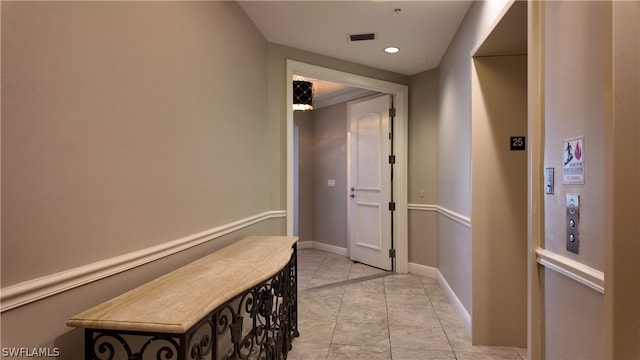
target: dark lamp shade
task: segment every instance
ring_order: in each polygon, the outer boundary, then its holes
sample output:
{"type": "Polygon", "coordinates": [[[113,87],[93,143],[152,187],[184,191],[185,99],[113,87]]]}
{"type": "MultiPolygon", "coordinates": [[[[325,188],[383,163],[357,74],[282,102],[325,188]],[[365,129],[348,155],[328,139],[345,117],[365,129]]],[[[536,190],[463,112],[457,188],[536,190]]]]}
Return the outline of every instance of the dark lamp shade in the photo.
{"type": "Polygon", "coordinates": [[[313,86],[312,82],[306,81],[293,81],[293,110],[302,110],[304,111],[313,109],[313,86]]]}

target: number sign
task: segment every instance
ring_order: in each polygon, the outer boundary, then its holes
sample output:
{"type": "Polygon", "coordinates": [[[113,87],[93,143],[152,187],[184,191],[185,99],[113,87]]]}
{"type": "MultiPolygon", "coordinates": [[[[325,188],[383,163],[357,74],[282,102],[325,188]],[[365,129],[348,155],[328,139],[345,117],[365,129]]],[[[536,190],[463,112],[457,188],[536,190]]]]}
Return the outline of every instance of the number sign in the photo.
{"type": "Polygon", "coordinates": [[[515,137],[510,137],[510,150],[513,151],[522,151],[526,150],[526,141],[525,136],[513,136],[515,137]]]}

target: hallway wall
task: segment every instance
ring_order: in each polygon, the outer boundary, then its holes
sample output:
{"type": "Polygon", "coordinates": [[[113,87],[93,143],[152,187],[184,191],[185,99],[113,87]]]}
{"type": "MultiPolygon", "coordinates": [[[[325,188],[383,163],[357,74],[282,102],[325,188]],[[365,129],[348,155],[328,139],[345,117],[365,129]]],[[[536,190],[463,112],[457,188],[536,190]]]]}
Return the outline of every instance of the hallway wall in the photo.
{"type": "Polygon", "coordinates": [[[80,358],[82,332],[65,326],[68,317],[156,277],[249,234],[283,234],[285,230],[286,169],[285,60],[289,58],[380,79],[407,84],[408,77],[278,45],[268,44],[235,2],[167,3],[62,3],[2,2],[2,303],[2,346],[60,348],[61,358],[80,358]],[[75,276],[132,254],[157,252],[115,275],[86,276],[84,286],[73,280],[62,285],[80,286],[7,311],[4,306],[10,300],[13,305],[40,296],[30,280],[57,280],[69,269],[75,276]],[[201,243],[184,251],[181,245],[201,243]]]}
{"type": "Polygon", "coordinates": [[[438,130],[439,108],[439,71],[435,69],[412,75],[409,84],[410,89],[409,110],[409,167],[408,171],[409,235],[409,263],[438,268],[438,215],[437,211],[438,197],[438,130]]]}
{"type": "Polygon", "coordinates": [[[605,272],[607,276],[607,289],[604,297],[605,307],[605,358],[640,358],[640,310],[637,305],[640,301],[640,242],[640,224],[637,220],[640,216],[640,147],[635,146],[635,151],[629,144],[640,144],[640,70],[640,2],[613,2],[612,7],[612,110],[613,116],[606,142],[608,150],[605,171],[609,175],[605,179],[605,192],[607,199],[605,206],[606,222],[605,261],[605,272]],[[620,157],[625,161],[611,161],[620,157]]]}
{"type": "Polygon", "coordinates": [[[298,235],[301,242],[313,240],[313,205],[313,187],[313,141],[313,111],[294,111],[294,122],[298,127],[298,235]]]}
{"type": "MultiPolygon", "coordinates": [[[[555,168],[555,193],[544,197],[545,231],[543,248],[560,258],[563,263],[574,261],[602,274],[604,270],[605,222],[605,130],[611,119],[611,104],[608,94],[611,90],[610,75],[611,40],[610,35],[611,17],[611,4],[604,2],[546,2],[544,34],[554,34],[544,39],[544,118],[545,128],[544,168],[555,168]],[[567,153],[563,141],[583,135],[584,184],[563,184],[563,153],[567,153]],[[566,194],[580,195],[579,254],[574,254],[566,250],[566,194]]],[[[599,359],[604,358],[604,300],[603,293],[562,275],[552,268],[545,266],[543,301],[544,310],[545,352],[547,358],[566,358],[599,359]]],[[[570,273],[576,270],[569,268],[570,273]]]]}
{"type": "Polygon", "coordinates": [[[440,99],[439,104],[440,118],[438,126],[438,204],[444,211],[438,215],[438,269],[457,297],[467,317],[472,313],[472,285],[471,200],[471,52],[480,40],[485,38],[490,27],[498,20],[508,1],[493,1],[491,2],[473,2],[460,27],[441,62],[439,83],[440,99]]]}
{"type": "Polygon", "coordinates": [[[527,151],[511,151],[510,136],[527,136],[527,55],[473,57],[472,98],[472,184],[473,294],[472,337],[474,344],[485,345],[527,347],[527,217],[529,208],[527,199],[528,163],[527,151]]]}
{"type": "MultiPolygon", "coordinates": [[[[44,2],[2,2],[2,11],[2,300],[2,346],[7,347],[60,347],[61,358],[81,358],[82,332],[65,327],[67,318],[250,233],[279,234],[284,230],[284,214],[270,206],[271,164],[279,162],[270,149],[275,147],[267,119],[267,42],[235,2],[44,2]],[[162,255],[149,263],[128,264],[131,268],[118,275],[92,278],[91,271],[101,270],[104,263],[152,250],[162,255]],[[57,289],[69,283],[51,283],[73,275],[89,283],[68,291],[6,311],[6,301],[31,300],[40,290],[31,281],[57,289]],[[174,242],[204,243],[184,251],[174,242]],[[173,246],[173,254],[168,256],[161,250],[173,246]]],[[[72,277],[72,287],[81,280],[72,277]]]]}
{"type": "Polygon", "coordinates": [[[314,172],[312,193],[313,203],[313,241],[319,242],[341,248],[348,249],[347,234],[347,189],[348,185],[347,170],[347,102],[337,104],[313,110],[313,166],[314,172]],[[329,179],[335,180],[335,186],[328,186],[329,179]]]}

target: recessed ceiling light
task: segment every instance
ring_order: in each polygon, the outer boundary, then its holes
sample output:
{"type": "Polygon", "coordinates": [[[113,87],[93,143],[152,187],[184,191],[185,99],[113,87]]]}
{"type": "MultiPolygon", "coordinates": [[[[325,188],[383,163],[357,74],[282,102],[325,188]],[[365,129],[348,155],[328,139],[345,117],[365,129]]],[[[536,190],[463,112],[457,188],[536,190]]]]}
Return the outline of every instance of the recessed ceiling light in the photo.
{"type": "Polygon", "coordinates": [[[384,52],[390,54],[394,54],[399,52],[401,50],[397,47],[395,47],[391,46],[393,47],[388,47],[384,49],[384,52]]]}

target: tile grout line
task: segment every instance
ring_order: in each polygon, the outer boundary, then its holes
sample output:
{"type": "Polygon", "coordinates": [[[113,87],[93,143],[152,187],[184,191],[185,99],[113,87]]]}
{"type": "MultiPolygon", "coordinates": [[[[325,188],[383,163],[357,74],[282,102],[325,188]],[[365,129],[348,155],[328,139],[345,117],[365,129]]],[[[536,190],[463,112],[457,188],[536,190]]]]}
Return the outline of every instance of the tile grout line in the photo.
{"type": "Polygon", "coordinates": [[[389,309],[387,299],[387,294],[386,283],[383,278],[383,289],[384,293],[387,322],[387,326],[389,342],[389,351],[390,359],[393,360],[393,355],[391,339],[391,330],[389,316],[389,309]]]}
{"type": "Polygon", "coordinates": [[[327,254],[325,254],[322,259],[322,260],[319,265],[315,268],[315,271],[314,271],[312,276],[311,277],[310,282],[313,281],[313,280],[320,269],[326,260],[327,258],[327,254]]]}
{"type": "Polygon", "coordinates": [[[340,306],[339,306],[335,321],[335,325],[333,329],[332,335],[329,343],[329,347],[327,352],[327,356],[326,360],[329,360],[329,358],[333,344],[333,340],[335,336],[336,331],[338,324],[338,320],[340,316],[340,311],[341,311],[344,300],[344,298],[346,291],[342,293],[342,296],[340,302],[340,306]]]}
{"type": "Polygon", "coordinates": [[[453,355],[455,360],[457,360],[458,356],[451,341],[448,333],[442,323],[442,320],[438,310],[437,311],[433,305],[433,303],[430,295],[424,283],[422,283],[422,285],[424,289],[430,304],[434,311],[438,320],[440,327],[445,335],[446,338],[451,350],[451,352],[453,355]]]}

